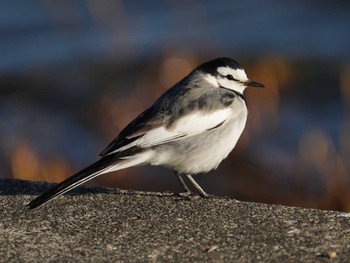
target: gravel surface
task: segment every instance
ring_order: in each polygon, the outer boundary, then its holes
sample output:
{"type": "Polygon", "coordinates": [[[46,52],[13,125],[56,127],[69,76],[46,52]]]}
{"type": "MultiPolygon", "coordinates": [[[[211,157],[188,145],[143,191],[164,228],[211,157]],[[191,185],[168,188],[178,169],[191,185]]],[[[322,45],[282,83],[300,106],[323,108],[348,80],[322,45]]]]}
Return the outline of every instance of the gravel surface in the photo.
{"type": "Polygon", "coordinates": [[[0,179],[0,262],[178,262],[350,262],[350,213],[346,213],[242,202],[226,198],[215,197],[207,199],[194,197],[190,198],[180,197],[170,193],[146,193],[104,188],[80,187],[72,193],[58,198],[34,210],[27,209],[26,205],[34,196],[48,188],[51,184],[4,179],[0,179]]]}

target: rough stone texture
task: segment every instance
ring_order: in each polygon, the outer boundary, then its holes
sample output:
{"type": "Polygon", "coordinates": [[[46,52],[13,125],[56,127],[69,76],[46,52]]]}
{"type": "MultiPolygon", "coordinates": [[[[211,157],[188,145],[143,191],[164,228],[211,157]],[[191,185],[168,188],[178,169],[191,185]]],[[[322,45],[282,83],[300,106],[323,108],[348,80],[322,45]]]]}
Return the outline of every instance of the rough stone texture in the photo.
{"type": "Polygon", "coordinates": [[[224,198],[182,198],[169,193],[147,193],[98,188],[79,187],[73,194],[68,194],[52,201],[45,205],[30,211],[25,205],[37,194],[48,188],[50,184],[11,180],[0,180],[0,262],[60,262],[64,261],[81,262],[257,262],[350,262],[350,214],[337,212],[241,202],[224,198]]]}

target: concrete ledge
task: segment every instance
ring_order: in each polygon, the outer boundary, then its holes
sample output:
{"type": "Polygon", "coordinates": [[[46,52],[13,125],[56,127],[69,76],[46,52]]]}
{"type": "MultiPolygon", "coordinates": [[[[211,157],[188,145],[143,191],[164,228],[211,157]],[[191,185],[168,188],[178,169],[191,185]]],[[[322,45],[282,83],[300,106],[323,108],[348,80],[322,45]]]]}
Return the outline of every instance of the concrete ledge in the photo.
{"type": "Polygon", "coordinates": [[[350,213],[345,213],[241,202],[224,198],[214,198],[206,199],[198,198],[186,199],[167,193],[148,193],[99,188],[80,187],[72,194],[68,194],[34,210],[28,210],[25,205],[37,194],[48,188],[50,184],[4,179],[0,181],[0,262],[41,262],[56,261],[91,262],[224,262],[348,262],[350,255],[350,213]]]}

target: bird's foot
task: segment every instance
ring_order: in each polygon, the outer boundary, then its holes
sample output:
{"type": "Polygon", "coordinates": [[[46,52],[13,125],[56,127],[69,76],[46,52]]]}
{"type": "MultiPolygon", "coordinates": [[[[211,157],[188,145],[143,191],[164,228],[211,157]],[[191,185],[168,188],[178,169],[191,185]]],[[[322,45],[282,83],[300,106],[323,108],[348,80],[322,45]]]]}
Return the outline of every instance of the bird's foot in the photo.
{"type": "Polygon", "coordinates": [[[199,198],[200,196],[196,194],[191,191],[187,191],[178,193],[174,194],[178,197],[179,197],[190,200],[199,198]]]}

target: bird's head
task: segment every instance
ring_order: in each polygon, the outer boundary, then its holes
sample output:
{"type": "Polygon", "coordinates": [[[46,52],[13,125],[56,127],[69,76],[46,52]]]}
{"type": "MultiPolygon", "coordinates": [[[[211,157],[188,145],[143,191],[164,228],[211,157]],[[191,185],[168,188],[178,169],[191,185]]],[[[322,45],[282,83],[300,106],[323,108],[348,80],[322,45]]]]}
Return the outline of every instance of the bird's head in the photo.
{"type": "Polygon", "coordinates": [[[249,80],[244,70],[239,63],[232,59],[228,58],[217,58],[201,65],[197,68],[197,72],[199,72],[208,83],[214,86],[219,88],[223,88],[235,91],[243,95],[243,91],[248,87],[254,87],[263,88],[265,85],[249,80]]]}

